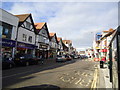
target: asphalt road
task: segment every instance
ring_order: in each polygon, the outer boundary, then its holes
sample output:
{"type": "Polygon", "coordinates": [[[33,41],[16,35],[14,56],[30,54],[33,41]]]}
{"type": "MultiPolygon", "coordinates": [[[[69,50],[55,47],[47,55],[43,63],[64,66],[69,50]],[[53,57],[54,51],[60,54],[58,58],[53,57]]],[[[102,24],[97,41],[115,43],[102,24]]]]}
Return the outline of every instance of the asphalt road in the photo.
{"type": "Polygon", "coordinates": [[[2,88],[10,88],[8,89],[19,88],[31,87],[40,88],[74,88],[90,88],[93,80],[95,68],[96,67],[98,63],[89,60],[85,60],[75,59],[77,60],[72,60],[67,62],[59,63],[48,64],[42,65],[41,64],[37,65],[33,65],[25,67],[19,67],[7,70],[3,70],[2,75],[2,88]]]}

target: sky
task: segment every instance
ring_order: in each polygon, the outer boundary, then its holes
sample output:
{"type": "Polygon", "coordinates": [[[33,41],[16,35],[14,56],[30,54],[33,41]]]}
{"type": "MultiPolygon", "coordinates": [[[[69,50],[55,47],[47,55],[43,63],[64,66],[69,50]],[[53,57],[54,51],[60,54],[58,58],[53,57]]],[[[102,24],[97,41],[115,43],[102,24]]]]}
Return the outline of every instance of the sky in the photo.
{"type": "Polygon", "coordinates": [[[3,2],[2,5],[2,9],[3,9],[13,14],[20,14],[31,13],[34,21],[34,23],[43,22],[47,22],[47,27],[48,25],[49,32],[56,32],[56,33],[58,37],[62,37],[62,39],[67,39],[72,40],[73,46],[74,47],[78,49],[76,50],[82,50],[85,48],[92,47],[93,40],[95,33],[100,32],[104,30],[108,30],[111,28],[116,29],[118,25],[118,3],[116,2],[39,2],[35,1],[37,2],[3,2]]]}

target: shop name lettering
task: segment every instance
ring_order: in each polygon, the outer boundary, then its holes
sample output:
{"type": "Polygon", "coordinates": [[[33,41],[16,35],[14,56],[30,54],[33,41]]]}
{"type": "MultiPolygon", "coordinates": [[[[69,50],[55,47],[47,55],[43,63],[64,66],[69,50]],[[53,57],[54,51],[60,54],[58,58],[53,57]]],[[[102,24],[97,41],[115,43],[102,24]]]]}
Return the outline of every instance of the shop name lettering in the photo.
{"type": "Polygon", "coordinates": [[[16,44],[13,42],[8,42],[2,41],[2,44],[12,45],[16,44]]]}
{"type": "Polygon", "coordinates": [[[22,47],[26,45],[24,44],[18,44],[18,46],[22,47]]]}

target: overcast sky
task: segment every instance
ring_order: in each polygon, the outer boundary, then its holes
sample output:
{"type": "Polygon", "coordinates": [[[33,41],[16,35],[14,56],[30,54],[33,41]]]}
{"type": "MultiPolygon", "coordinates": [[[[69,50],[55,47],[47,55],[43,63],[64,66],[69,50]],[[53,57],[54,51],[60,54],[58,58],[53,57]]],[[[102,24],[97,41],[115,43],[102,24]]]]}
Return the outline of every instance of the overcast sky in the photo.
{"type": "Polygon", "coordinates": [[[18,14],[31,13],[33,17],[35,23],[38,22],[47,22],[49,32],[56,32],[58,37],[62,37],[63,39],[67,39],[72,40],[73,44],[74,47],[80,49],[88,47],[91,47],[93,42],[93,38],[95,33],[100,32],[104,30],[109,30],[109,28],[113,28],[114,29],[117,27],[118,23],[118,3],[116,2],[3,2],[2,4],[2,8],[7,11],[13,14],[18,14]]]}

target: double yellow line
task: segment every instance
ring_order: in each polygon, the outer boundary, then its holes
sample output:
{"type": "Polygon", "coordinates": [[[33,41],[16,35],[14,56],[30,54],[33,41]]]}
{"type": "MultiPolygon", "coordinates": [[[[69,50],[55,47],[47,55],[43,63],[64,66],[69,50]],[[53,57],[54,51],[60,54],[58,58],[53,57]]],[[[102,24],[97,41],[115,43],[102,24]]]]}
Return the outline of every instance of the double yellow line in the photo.
{"type": "Polygon", "coordinates": [[[97,90],[98,77],[98,65],[95,69],[93,82],[92,82],[90,90],[97,90]]]}

